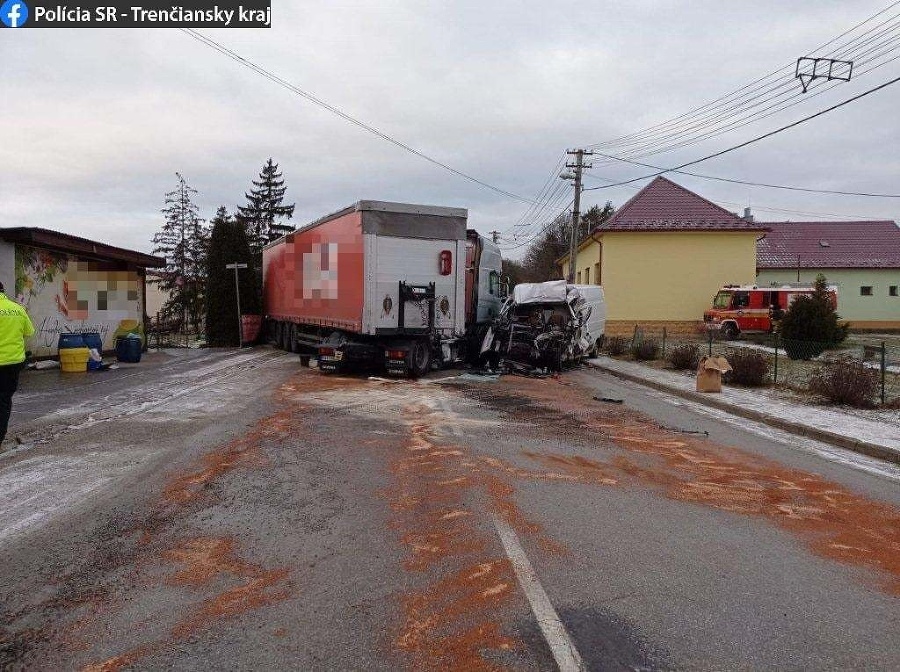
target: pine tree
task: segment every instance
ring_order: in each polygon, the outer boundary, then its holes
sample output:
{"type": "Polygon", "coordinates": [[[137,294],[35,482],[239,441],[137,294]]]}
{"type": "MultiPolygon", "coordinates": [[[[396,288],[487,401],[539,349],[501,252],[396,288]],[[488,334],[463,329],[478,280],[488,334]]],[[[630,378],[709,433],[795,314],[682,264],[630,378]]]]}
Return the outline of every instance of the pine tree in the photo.
{"type": "MultiPolygon", "coordinates": [[[[560,214],[542,227],[540,235],[527,249],[522,263],[522,282],[541,282],[561,277],[556,260],[569,253],[572,218],[570,211],[560,214]]],[[[608,201],[603,207],[593,206],[580,218],[580,235],[576,238],[579,243],[595,228],[610,218],[615,212],[614,206],[608,201]]]]}
{"type": "Polygon", "coordinates": [[[592,206],[589,210],[582,215],[581,220],[580,234],[578,238],[579,242],[588,236],[596,227],[605,222],[615,213],[615,208],[610,200],[601,208],[597,205],[592,206]]]}
{"type": "Polygon", "coordinates": [[[165,195],[165,206],[161,211],[166,219],[160,230],[153,237],[154,253],[165,257],[166,265],[157,282],[162,290],[170,295],[163,309],[183,319],[188,324],[183,324],[183,329],[190,324],[197,330],[203,315],[203,301],[205,294],[205,260],[208,242],[208,233],[198,215],[198,209],[191,199],[198,192],[189,186],[181,174],[177,172],[178,182],[177,188],[165,195]]]}
{"type": "Polygon", "coordinates": [[[797,296],[792,302],[779,324],[779,332],[784,341],[786,352],[791,359],[809,359],[817,356],[828,348],[841,342],[846,338],[849,326],[840,324],[840,318],[832,304],[825,276],[818,273],[812,294],[797,296]]]}
{"type": "Polygon", "coordinates": [[[237,305],[235,294],[234,269],[226,269],[226,264],[245,263],[249,267],[238,270],[241,312],[245,314],[259,314],[261,310],[261,288],[259,287],[255,256],[251,252],[244,226],[229,215],[223,205],[218,210],[213,221],[206,267],[208,295],[206,303],[206,339],[209,346],[232,346],[238,343],[237,305]]]}
{"type": "Polygon", "coordinates": [[[296,204],[283,205],[286,188],[277,164],[270,156],[259,175],[259,180],[252,180],[253,188],[246,194],[247,204],[238,208],[238,219],[246,226],[249,243],[254,254],[260,254],[263,247],[268,243],[294,230],[293,226],[282,221],[292,218],[296,204]]]}

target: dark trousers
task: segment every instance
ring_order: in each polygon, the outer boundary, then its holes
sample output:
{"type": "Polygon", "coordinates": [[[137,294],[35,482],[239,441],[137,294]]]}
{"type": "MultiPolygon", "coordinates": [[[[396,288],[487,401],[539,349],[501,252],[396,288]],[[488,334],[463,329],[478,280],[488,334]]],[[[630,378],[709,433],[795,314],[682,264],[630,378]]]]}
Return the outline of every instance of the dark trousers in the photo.
{"type": "Polygon", "coordinates": [[[0,366],[0,443],[5,438],[12,407],[12,398],[18,386],[19,374],[22,368],[23,364],[13,364],[0,366]]]}

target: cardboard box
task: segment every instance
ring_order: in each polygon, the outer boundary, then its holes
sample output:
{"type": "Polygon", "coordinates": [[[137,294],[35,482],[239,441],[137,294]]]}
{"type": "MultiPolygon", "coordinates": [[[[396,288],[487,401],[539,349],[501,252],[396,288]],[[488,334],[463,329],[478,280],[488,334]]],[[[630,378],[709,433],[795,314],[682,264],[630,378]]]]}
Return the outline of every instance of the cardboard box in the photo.
{"type": "Polygon", "coordinates": [[[722,374],[729,372],[732,368],[725,358],[721,356],[703,356],[699,363],[696,378],[696,390],[699,392],[721,392],[721,382],[722,374]]]}

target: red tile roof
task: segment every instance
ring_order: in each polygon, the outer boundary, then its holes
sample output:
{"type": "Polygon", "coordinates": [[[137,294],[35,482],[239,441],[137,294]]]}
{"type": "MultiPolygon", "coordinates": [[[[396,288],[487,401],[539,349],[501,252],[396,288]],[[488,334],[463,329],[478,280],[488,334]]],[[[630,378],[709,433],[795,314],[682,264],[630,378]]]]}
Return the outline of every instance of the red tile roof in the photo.
{"type": "Polygon", "coordinates": [[[771,231],[757,245],[757,264],[759,268],[796,268],[799,260],[801,268],[900,268],[900,227],[893,221],[831,221],[827,222],[766,222],[771,231]]]}
{"type": "Polygon", "coordinates": [[[691,191],[659,175],[654,180],[618,209],[612,217],[594,229],[595,234],[610,231],[766,231],[767,225],[747,221],[691,191]]]}

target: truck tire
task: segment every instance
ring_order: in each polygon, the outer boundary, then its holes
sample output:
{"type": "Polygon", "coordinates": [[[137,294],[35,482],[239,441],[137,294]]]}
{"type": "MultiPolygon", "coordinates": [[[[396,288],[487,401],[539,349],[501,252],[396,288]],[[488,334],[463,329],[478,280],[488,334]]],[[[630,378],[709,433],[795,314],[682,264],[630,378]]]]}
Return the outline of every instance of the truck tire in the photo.
{"type": "Polygon", "coordinates": [[[288,335],[287,350],[292,353],[298,353],[299,349],[297,341],[298,329],[296,323],[290,323],[288,330],[288,335]]]}
{"type": "Polygon", "coordinates": [[[733,340],[737,339],[739,335],[739,331],[737,327],[734,323],[729,322],[722,326],[722,330],[723,338],[726,340],[733,340]]]}
{"type": "Polygon", "coordinates": [[[285,326],[283,322],[276,322],[274,329],[274,335],[275,345],[277,349],[284,350],[284,326],[285,326]]]}
{"type": "Polygon", "coordinates": [[[427,339],[418,339],[411,346],[409,355],[410,359],[409,363],[410,377],[417,378],[422,376],[430,371],[432,358],[431,345],[427,339]]]}

